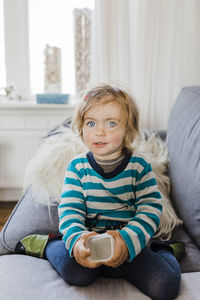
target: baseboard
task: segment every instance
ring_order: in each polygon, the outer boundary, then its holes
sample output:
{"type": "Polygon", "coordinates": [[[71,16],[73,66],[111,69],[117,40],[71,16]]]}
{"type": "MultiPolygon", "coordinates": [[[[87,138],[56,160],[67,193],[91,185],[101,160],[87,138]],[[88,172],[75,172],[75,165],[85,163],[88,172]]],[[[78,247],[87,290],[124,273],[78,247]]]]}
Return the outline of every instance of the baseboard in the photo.
{"type": "Polygon", "coordinates": [[[21,198],[22,194],[22,188],[0,188],[0,201],[3,202],[17,201],[21,198]]]}

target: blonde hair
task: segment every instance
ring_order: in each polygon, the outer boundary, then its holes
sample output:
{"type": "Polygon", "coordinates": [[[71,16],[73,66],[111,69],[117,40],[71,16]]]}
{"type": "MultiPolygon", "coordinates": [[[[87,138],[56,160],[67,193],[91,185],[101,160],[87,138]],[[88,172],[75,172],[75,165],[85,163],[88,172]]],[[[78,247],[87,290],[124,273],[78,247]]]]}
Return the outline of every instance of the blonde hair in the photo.
{"type": "Polygon", "coordinates": [[[82,132],[84,121],[84,116],[87,111],[96,104],[114,102],[118,103],[121,107],[123,115],[122,116],[122,120],[126,128],[126,132],[123,146],[130,150],[133,149],[131,145],[134,139],[139,133],[139,113],[137,105],[134,99],[125,91],[117,87],[112,86],[107,84],[103,85],[99,85],[87,91],[82,98],[77,108],[73,117],[72,124],[72,129],[76,132],[82,137],[82,132]]]}

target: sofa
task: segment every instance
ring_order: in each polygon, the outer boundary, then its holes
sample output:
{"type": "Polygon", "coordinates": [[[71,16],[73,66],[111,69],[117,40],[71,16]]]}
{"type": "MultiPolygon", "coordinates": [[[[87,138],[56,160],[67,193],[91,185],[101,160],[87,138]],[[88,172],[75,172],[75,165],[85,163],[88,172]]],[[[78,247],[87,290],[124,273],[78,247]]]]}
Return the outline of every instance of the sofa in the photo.
{"type": "MultiPolygon", "coordinates": [[[[22,197],[18,202],[11,215],[0,234],[0,300],[45,300],[53,300],[57,299],[62,300],[91,299],[102,300],[111,299],[125,300],[134,299],[139,300],[150,299],[133,286],[122,279],[117,279],[99,278],[93,285],[86,287],[81,287],[71,286],[64,281],[51,266],[47,260],[37,258],[24,255],[18,255],[13,253],[17,241],[27,234],[36,233],[41,234],[58,233],[58,226],[57,203],[52,203],[50,207],[46,205],[34,202],[31,185],[24,193],[22,197]]],[[[162,139],[166,139],[169,159],[169,174],[171,185],[171,191],[170,198],[176,212],[184,224],[174,230],[173,235],[173,239],[179,240],[184,242],[186,251],[184,256],[180,261],[180,265],[182,273],[182,278],[180,294],[176,299],[187,300],[195,300],[200,299],[199,293],[200,279],[200,86],[186,87],[181,90],[172,109],[169,119],[167,131],[161,133],[162,139]]]]}

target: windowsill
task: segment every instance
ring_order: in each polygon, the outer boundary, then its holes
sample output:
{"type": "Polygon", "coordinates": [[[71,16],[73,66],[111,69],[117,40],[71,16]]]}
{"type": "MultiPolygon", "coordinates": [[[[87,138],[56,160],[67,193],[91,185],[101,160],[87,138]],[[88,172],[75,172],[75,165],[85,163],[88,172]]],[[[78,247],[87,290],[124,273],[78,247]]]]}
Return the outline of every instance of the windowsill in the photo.
{"type": "Polygon", "coordinates": [[[78,101],[78,98],[71,98],[68,103],[64,104],[52,103],[38,103],[34,100],[8,100],[0,99],[0,109],[37,109],[60,109],[73,109],[75,108],[78,101]]]}
{"type": "Polygon", "coordinates": [[[72,109],[77,105],[68,103],[64,104],[51,104],[47,103],[43,104],[38,104],[37,102],[33,101],[19,101],[11,100],[9,101],[0,101],[0,109],[5,108],[11,108],[20,109],[27,108],[32,109],[32,108],[36,109],[40,109],[53,108],[51,109],[60,108],[72,108],[72,109]]]}
{"type": "Polygon", "coordinates": [[[68,102],[66,104],[52,103],[37,103],[35,95],[31,95],[29,99],[21,100],[8,100],[8,98],[4,96],[0,95],[0,109],[10,109],[8,108],[15,109],[47,109],[45,108],[52,109],[60,109],[58,108],[65,109],[74,109],[79,101],[80,101],[80,97],[76,95],[70,95],[68,102]]]}

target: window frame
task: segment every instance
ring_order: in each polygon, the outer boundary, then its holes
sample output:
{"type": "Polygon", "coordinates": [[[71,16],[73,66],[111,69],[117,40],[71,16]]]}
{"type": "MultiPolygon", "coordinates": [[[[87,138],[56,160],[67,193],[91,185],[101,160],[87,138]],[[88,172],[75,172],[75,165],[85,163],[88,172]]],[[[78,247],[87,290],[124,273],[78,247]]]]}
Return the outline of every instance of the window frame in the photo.
{"type": "Polygon", "coordinates": [[[6,78],[6,82],[7,86],[14,86],[15,93],[20,95],[24,98],[30,98],[30,88],[29,49],[29,37],[28,14],[28,0],[4,0],[4,23],[5,45],[5,58],[6,78]]]}

